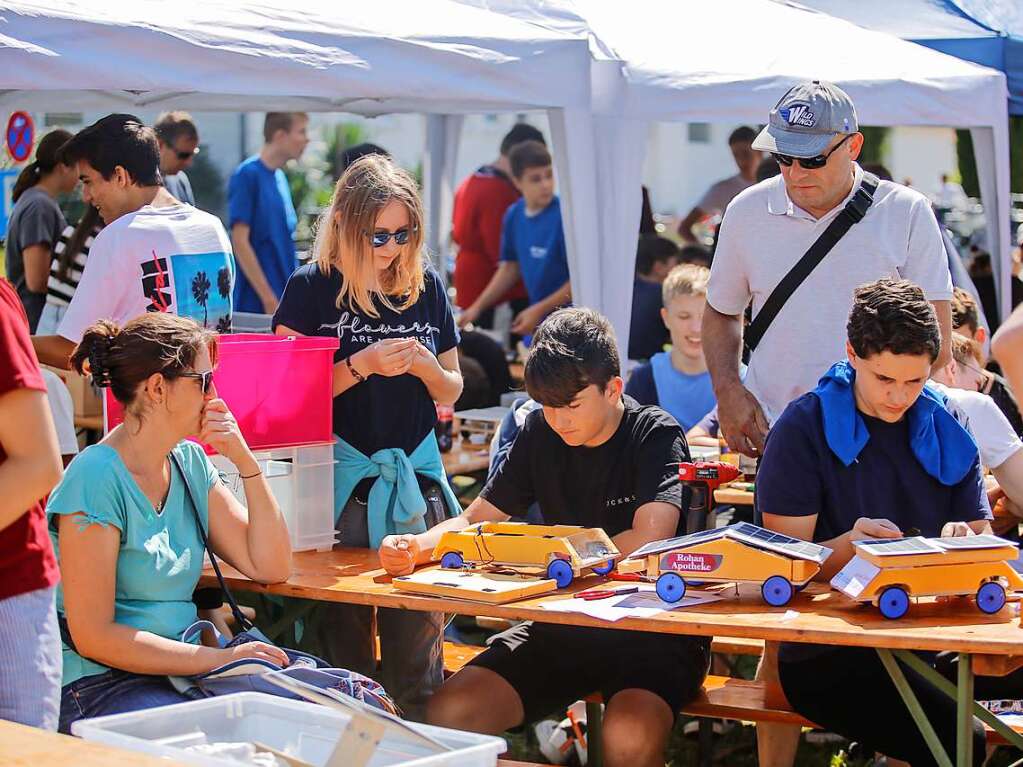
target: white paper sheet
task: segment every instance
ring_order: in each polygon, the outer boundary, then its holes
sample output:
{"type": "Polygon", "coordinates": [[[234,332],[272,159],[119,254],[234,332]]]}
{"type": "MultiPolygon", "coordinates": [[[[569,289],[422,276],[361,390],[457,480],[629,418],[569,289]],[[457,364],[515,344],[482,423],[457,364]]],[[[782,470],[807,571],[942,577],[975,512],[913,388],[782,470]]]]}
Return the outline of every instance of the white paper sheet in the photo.
{"type": "Polygon", "coordinates": [[[837,590],[854,599],[858,598],[861,593],[880,571],[879,567],[855,555],[831,580],[830,585],[837,590]]]}
{"type": "Polygon", "coordinates": [[[576,598],[542,603],[541,608],[555,612],[569,612],[582,614],[599,619],[614,622],[627,618],[650,618],[662,612],[701,605],[721,600],[721,596],[697,591],[689,592],[677,603],[668,603],[661,600],[653,589],[649,587],[623,597],[589,601],[576,598]]]}

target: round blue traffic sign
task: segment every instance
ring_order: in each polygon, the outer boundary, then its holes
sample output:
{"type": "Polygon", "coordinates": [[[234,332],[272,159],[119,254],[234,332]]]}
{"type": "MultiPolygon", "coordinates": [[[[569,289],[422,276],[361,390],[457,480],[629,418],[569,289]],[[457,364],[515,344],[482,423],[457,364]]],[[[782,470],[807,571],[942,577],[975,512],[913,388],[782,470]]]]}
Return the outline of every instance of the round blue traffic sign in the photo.
{"type": "Polygon", "coordinates": [[[18,162],[24,162],[31,156],[34,140],[34,124],[30,115],[23,111],[16,111],[10,117],[7,125],[6,136],[6,146],[11,157],[18,162]]]}

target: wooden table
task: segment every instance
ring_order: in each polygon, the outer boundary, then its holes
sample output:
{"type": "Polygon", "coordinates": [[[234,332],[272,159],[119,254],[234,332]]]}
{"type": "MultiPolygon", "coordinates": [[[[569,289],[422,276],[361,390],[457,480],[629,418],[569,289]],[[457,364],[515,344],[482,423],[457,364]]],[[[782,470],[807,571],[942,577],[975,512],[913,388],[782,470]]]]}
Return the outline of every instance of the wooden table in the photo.
{"type": "Polygon", "coordinates": [[[476,446],[462,440],[455,440],[451,451],[442,454],[442,459],[446,473],[450,476],[462,474],[471,474],[488,471],[490,463],[489,445],[476,446]]]}
{"type": "Polygon", "coordinates": [[[714,501],[720,504],[727,504],[752,506],[754,502],[754,492],[736,489],[729,486],[724,486],[714,491],[714,501]]]}
{"type": "Polygon", "coordinates": [[[180,763],[136,752],[124,750],[38,729],[0,720],[0,762],[6,767],[65,767],[70,764],[76,767],[123,767],[127,765],[134,767],[184,767],[180,763]]]}
{"type": "MultiPolygon", "coordinates": [[[[894,621],[883,618],[875,608],[860,605],[822,584],[812,584],[783,609],[765,605],[755,585],[714,587],[726,596],[725,600],[698,607],[665,612],[647,619],[628,618],[613,624],[614,628],[665,633],[734,637],[876,648],[901,693],[912,696],[895,658],[911,665],[958,701],[960,715],[958,765],[972,764],[972,715],[979,716],[1017,747],[1023,748],[1023,739],[973,702],[973,673],[1004,674],[1023,663],[1023,638],[1017,602],[1012,602],[998,614],[987,617],[966,601],[940,604],[927,598],[913,605],[909,618],[894,621]],[[946,681],[912,654],[911,650],[954,651],[961,655],[959,685],[946,681]]],[[[543,602],[563,600],[597,582],[592,575],[555,594],[502,605],[414,595],[397,591],[379,565],[377,554],[369,549],[339,549],[329,552],[306,552],[294,554],[292,575],[286,582],[267,586],[256,584],[227,566],[223,572],[231,589],[305,599],[584,626],[609,627],[606,622],[577,613],[552,612],[542,609],[543,602]]],[[[215,576],[206,572],[200,585],[216,586],[215,576]]],[[[917,720],[925,734],[929,724],[922,718],[917,720]]],[[[950,765],[954,763],[942,754],[939,764],[950,765]]]]}

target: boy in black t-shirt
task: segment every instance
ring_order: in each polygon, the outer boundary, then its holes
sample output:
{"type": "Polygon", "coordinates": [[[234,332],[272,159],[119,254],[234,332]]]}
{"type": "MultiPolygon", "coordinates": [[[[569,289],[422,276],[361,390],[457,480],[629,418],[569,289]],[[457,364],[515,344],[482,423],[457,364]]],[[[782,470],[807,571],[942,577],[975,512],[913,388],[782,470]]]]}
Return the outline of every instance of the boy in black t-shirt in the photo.
{"type": "MultiPolygon", "coordinates": [[[[386,537],[379,550],[383,566],[394,575],[410,573],[414,563],[428,562],[441,533],[484,521],[496,521],[524,515],[532,502],[538,501],[546,523],[603,527],[623,553],[675,534],[689,499],[678,479],[678,463],[689,458],[683,433],[675,421],[659,408],[642,406],[624,395],[615,339],[609,321],[590,309],[562,309],[546,319],[536,334],[525,368],[526,389],[544,408],[529,415],[506,460],[476,501],[460,516],[419,535],[386,537]]],[[[664,764],[664,748],[677,711],[698,694],[709,663],[708,640],[675,635],[526,623],[494,637],[489,649],[444,684],[429,703],[428,722],[438,725],[495,734],[545,716],[592,692],[601,692],[607,705],[602,738],[608,767],[664,764]]]]}

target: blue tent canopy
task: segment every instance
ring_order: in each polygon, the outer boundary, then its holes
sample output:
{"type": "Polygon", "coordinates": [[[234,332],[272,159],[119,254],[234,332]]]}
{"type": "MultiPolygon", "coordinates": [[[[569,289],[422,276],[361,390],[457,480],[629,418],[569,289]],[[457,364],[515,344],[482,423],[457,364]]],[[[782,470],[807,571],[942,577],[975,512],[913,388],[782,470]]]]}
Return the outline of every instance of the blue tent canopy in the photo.
{"type": "Polygon", "coordinates": [[[797,0],[800,4],[849,21],[863,27],[891,34],[959,58],[1002,71],[1006,75],[1009,94],[1009,113],[1023,116],[1023,4],[1016,0],[867,0],[797,0]]]}

